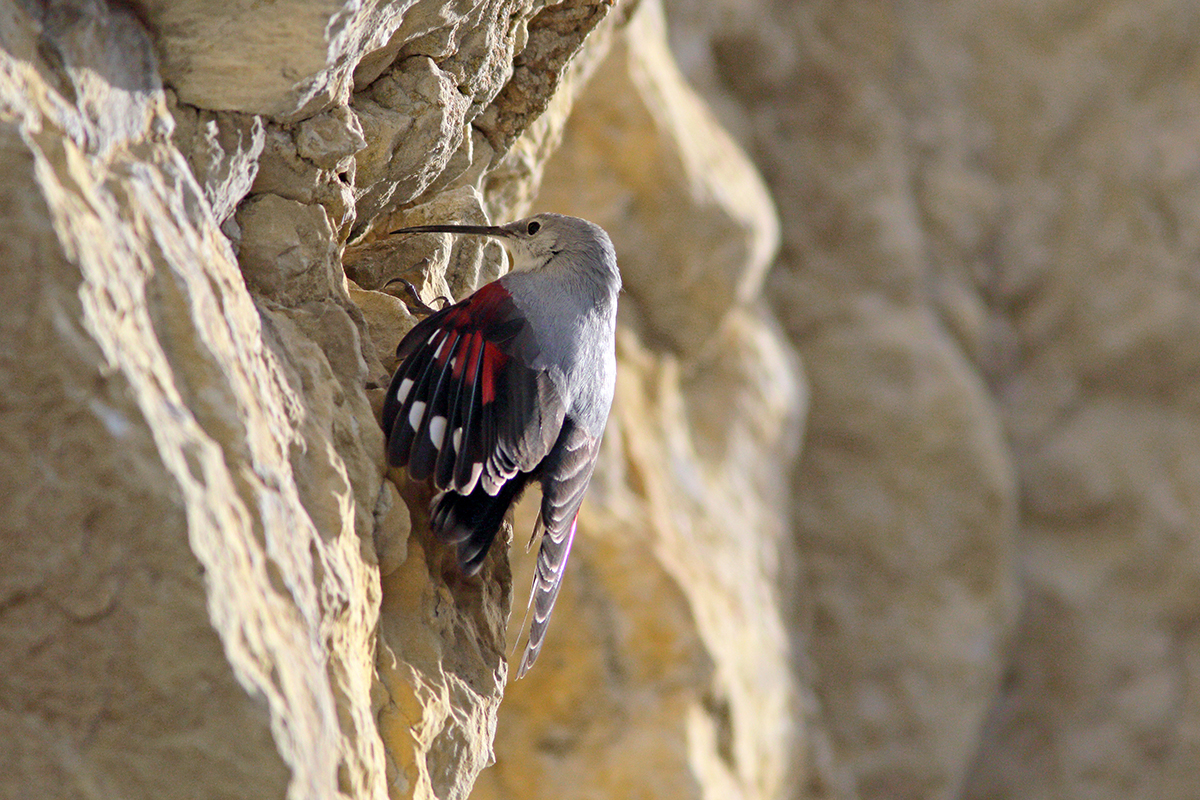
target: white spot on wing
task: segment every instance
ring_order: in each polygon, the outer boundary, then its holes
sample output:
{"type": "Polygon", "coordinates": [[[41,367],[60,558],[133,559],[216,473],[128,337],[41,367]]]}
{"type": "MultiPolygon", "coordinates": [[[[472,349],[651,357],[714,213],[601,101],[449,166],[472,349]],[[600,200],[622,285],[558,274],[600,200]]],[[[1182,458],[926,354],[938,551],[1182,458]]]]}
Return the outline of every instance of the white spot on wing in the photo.
{"type": "Polygon", "coordinates": [[[415,401],[411,408],[409,416],[409,423],[413,430],[418,430],[426,405],[426,403],[421,401],[415,401]]]}
{"type": "Polygon", "coordinates": [[[439,358],[443,349],[449,340],[449,335],[444,333],[433,356],[435,360],[439,358]]]}
{"type": "Polygon", "coordinates": [[[447,422],[446,418],[442,416],[435,416],[431,418],[428,431],[430,439],[436,449],[441,449],[443,443],[447,422]]]}
{"type": "Polygon", "coordinates": [[[473,492],[480,477],[483,471],[483,463],[476,462],[472,464],[471,471],[467,481],[460,483],[456,490],[462,494],[469,494],[473,492]]]}
{"type": "Polygon", "coordinates": [[[402,404],[405,400],[414,383],[412,379],[405,378],[402,381],[397,391],[396,396],[397,402],[402,404]]]}
{"type": "Polygon", "coordinates": [[[463,431],[462,427],[457,427],[452,434],[452,443],[455,453],[459,452],[461,448],[462,433],[463,431]]]}

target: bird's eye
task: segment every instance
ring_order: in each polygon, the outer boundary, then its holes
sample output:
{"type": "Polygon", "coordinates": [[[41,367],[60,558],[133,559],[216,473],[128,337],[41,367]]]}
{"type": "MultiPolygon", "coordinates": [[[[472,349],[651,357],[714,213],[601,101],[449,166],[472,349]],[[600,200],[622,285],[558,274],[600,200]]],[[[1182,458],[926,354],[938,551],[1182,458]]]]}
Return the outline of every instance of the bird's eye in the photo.
{"type": "Polygon", "coordinates": [[[527,227],[527,234],[532,235],[536,234],[540,229],[541,226],[539,222],[535,221],[531,221],[527,227]]]}

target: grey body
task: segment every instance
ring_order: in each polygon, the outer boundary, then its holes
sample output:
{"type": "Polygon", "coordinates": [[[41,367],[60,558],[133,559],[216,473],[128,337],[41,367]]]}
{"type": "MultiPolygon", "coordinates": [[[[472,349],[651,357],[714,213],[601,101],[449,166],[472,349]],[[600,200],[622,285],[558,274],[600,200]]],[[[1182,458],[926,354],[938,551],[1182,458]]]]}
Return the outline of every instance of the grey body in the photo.
{"type": "Polygon", "coordinates": [[[568,416],[597,439],[604,431],[614,394],[616,371],[614,340],[618,294],[622,285],[610,237],[598,226],[581,219],[553,214],[543,214],[511,224],[504,229],[526,227],[530,221],[540,221],[543,226],[536,237],[512,239],[513,270],[500,279],[538,336],[540,351],[531,366],[548,371],[562,395],[568,416]]]}

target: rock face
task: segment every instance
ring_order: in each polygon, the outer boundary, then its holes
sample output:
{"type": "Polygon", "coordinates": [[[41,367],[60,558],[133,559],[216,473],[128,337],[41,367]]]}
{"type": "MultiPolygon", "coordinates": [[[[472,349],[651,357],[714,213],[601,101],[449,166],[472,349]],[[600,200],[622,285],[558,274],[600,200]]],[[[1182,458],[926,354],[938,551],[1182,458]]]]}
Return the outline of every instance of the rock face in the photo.
{"type": "Polygon", "coordinates": [[[783,222],[783,248],[768,293],[803,360],[812,395],[807,437],[794,484],[796,530],[814,609],[812,629],[802,629],[842,796],[873,798],[1182,798],[1196,795],[1198,667],[1194,620],[1200,607],[1200,460],[1197,455],[1195,247],[1198,13],[1186,3],[1117,3],[1085,10],[1033,4],[953,4],[932,9],[668,0],[676,48],[690,77],[748,148],[768,180],[783,222]]]}
{"type": "MultiPolygon", "coordinates": [[[[1081,10],[995,2],[928,9],[715,0],[484,0],[0,3],[0,242],[8,290],[0,299],[0,545],[0,797],[562,798],[1193,798],[1197,773],[1200,425],[1193,400],[1198,322],[1193,256],[1199,14],[1181,2],[1081,10]],[[462,580],[427,530],[428,493],[387,470],[377,417],[397,341],[415,321],[392,280],[409,279],[425,299],[463,296],[506,269],[495,242],[385,235],[400,224],[514,219],[538,208],[586,216],[611,232],[623,272],[617,400],[548,642],[533,672],[508,685],[533,559],[496,546],[478,579],[462,580]]],[[[522,543],[533,523],[527,497],[510,538],[522,543]]]]}
{"type": "Polygon", "coordinates": [[[304,279],[294,310],[250,295],[212,205],[170,137],[172,122],[150,41],[132,13],[91,4],[54,7],[37,16],[8,7],[3,24],[4,247],[12,288],[4,299],[5,417],[3,634],[7,667],[3,684],[5,794],[136,796],[194,794],[227,797],[282,795],[382,794],[382,755],[370,699],[379,590],[370,538],[381,470],[376,453],[383,437],[361,422],[370,418],[356,312],[334,274],[332,231],[320,208],[297,215],[326,234],[305,244],[324,261],[291,260],[284,268],[304,279]]]}

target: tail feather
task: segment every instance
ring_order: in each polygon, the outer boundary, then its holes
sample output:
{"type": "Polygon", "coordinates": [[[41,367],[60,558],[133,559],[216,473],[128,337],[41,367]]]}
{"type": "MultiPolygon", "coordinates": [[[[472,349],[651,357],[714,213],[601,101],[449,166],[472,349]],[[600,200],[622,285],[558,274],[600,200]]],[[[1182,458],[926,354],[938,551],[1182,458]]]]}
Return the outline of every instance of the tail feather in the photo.
{"type": "Polygon", "coordinates": [[[535,661],[543,644],[550,616],[557,599],[576,532],[579,511],[596,462],[600,439],[591,435],[567,417],[555,446],[545,462],[541,479],[543,492],[539,523],[543,533],[538,554],[530,603],[533,616],[530,626],[525,653],[518,671],[518,678],[524,675],[535,661]]]}
{"type": "Polygon", "coordinates": [[[523,677],[536,660],[543,645],[550,617],[562,584],[563,571],[568,559],[577,528],[577,514],[571,521],[569,527],[558,536],[544,535],[535,570],[534,581],[526,616],[532,610],[533,617],[530,627],[525,651],[517,675],[518,679],[523,677]]]}
{"type": "Polygon", "coordinates": [[[443,493],[435,502],[431,517],[431,527],[440,540],[458,546],[458,561],[465,575],[472,575],[478,572],[503,521],[505,514],[527,485],[529,478],[524,474],[519,474],[503,484],[499,492],[494,495],[489,494],[479,485],[467,496],[450,491],[443,493]]]}

